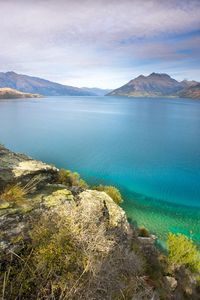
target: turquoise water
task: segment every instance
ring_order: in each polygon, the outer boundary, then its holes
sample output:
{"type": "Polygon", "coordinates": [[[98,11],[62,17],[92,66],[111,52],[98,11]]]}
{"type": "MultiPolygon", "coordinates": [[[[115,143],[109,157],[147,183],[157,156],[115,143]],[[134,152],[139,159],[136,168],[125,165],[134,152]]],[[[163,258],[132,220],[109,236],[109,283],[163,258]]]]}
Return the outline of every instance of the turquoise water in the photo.
{"type": "Polygon", "coordinates": [[[93,184],[100,183],[112,184],[121,188],[125,200],[123,205],[132,221],[147,227],[163,239],[168,231],[182,232],[193,237],[196,241],[200,242],[200,101],[185,99],[137,99],[110,97],[53,97],[41,99],[13,100],[0,100],[0,142],[13,150],[26,153],[34,157],[58,166],[78,171],[89,182],[93,184]]]}

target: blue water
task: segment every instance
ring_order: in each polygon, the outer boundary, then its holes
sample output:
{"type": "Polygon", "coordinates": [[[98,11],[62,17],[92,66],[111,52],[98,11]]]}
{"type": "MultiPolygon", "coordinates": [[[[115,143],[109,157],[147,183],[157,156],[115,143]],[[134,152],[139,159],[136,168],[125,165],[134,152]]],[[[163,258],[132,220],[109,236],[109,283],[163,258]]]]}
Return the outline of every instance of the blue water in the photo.
{"type": "Polygon", "coordinates": [[[130,218],[140,226],[144,225],[161,238],[165,238],[168,231],[181,232],[191,235],[195,240],[200,241],[200,101],[188,99],[166,99],[101,97],[53,97],[41,99],[13,100],[0,100],[0,142],[15,151],[27,153],[35,158],[66,168],[78,171],[91,184],[101,183],[112,184],[121,188],[125,200],[124,207],[130,218]]]}

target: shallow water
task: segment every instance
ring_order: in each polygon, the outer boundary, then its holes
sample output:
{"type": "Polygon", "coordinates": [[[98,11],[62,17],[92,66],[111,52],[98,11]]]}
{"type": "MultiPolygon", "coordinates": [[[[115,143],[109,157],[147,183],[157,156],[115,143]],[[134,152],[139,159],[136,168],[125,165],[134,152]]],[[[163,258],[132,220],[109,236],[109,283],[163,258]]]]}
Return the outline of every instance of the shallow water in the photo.
{"type": "Polygon", "coordinates": [[[104,183],[116,185],[121,188],[125,200],[123,205],[131,219],[139,224],[147,227],[163,239],[168,231],[181,232],[191,235],[195,240],[200,242],[200,101],[187,99],[151,99],[104,97],[53,97],[41,99],[13,100],[0,100],[0,142],[13,150],[26,153],[38,159],[66,168],[78,171],[90,183],[104,183]]]}

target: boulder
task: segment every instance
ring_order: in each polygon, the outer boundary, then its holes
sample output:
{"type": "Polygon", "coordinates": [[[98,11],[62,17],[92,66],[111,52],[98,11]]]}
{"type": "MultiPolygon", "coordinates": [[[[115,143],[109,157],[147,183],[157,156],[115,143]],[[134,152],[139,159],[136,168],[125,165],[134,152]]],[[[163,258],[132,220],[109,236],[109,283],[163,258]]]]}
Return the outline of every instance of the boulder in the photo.
{"type": "Polygon", "coordinates": [[[87,215],[91,215],[96,216],[96,220],[100,221],[104,219],[108,221],[110,226],[113,228],[121,228],[124,232],[128,233],[130,229],[130,226],[127,220],[126,214],[125,214],[124,210],[111,199],[105,192],[101,192],[94,190],[86,190],[79,194],[79,206],[81,206],[83,212],[84,211],[85,211],[87,215]]]}
{"type": "Polygon", "coordinates": [[[165,280],[168,287],[170,291],[174,291],[176,289],[177,285],[178,284],[176,279],[174,277],[170,276],[165,276],[165,280]]]}
{"type": "Polygon", "coordinates": [[[34,184],[38,186],[42,186],[48,182],[51,182],[57,177],[58,169],[53,166],[47,164],[40,161],[37,161],[25,155],[12,152],[1,145],[0,146],[0,190],[2,190],[6,185],[11,184],[20,183],[25,184],[35,177],[36,179],[34,184]]]}

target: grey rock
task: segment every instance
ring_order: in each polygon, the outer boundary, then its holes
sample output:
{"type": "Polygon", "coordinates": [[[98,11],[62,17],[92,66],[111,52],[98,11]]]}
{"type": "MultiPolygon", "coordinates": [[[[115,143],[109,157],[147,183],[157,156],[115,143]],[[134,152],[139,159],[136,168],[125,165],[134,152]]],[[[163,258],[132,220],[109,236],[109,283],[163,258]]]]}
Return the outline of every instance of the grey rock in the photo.
{"type": "Polygon", "coordinates": [[[40,161],[37,161],[27,156],[22,154],[18,154],[11,151],[0,145],[0,190],[2,190],[5,186],[9,184],[20,183],[25,184],[35,177],[38,177],[36,186],[42,186],[48,182],[52,182],[57,177],[58,169],[52,166],[47,164],[40,161]]]}
{"type": "Polygon", "coordinates": [[[177,281],[174,277],[170,276],[165,276],[166,283],[170,290],[173,291],[176,289],[178,283],[177,282],[177,281]]]}

